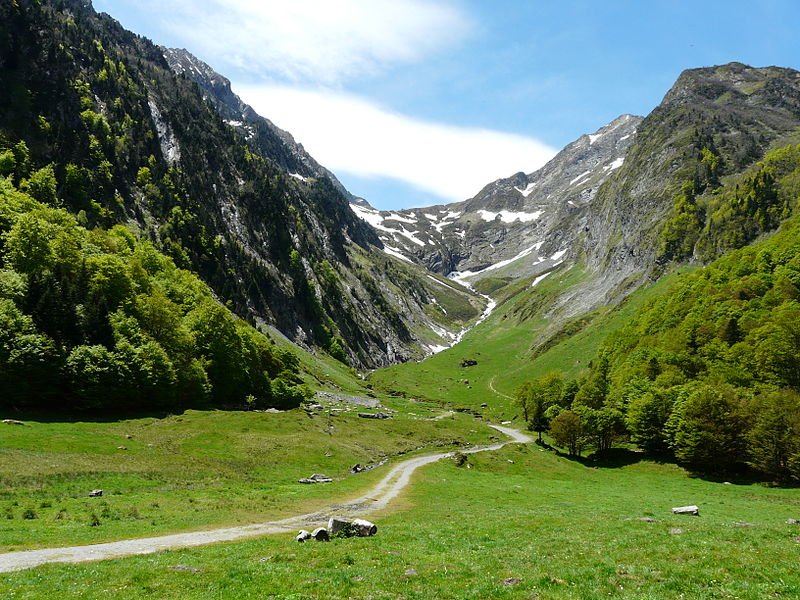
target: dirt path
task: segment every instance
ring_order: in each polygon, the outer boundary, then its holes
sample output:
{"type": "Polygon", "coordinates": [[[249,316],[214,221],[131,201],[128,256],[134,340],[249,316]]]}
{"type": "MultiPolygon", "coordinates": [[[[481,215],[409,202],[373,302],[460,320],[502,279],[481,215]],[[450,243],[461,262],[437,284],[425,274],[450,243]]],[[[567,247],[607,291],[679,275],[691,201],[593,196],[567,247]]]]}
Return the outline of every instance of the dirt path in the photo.
{"type": "Polygon", "coordinates": [[[494,382],[496,378],[496,375],[490,379],[488,386],[491,391],[496,394],[509,400],[515,401],[516,399],[512,397],[497,390],[494,386],[494,382]]]}
{"type": "MultiPolygon", "coordinates": [[[[344,504],[330,506],[320,511],[260,524],[121,541],[82,546],[43,549],[0,554],[0,573],[32,568],[47,563],[73,563],[111,559],[134,555],[148,554],[170,549],[184,548],[241,539],[268,534],[293,532],[300,528],[310,528],[324,524],[330,516],[342,516],[347,517],[364,516],[383,509],[409,484],[411,476],[416,469],[452,455],[452,451],[408,459],[394,466],[384,478],[363,496],[344,504]]],[[[497,450],[510,443],[530,443],[532,439],[516,429],[495,425],[490,426],[508,436],[511,440],[491,445],[461,450],[467,454],[497,450]]]]}

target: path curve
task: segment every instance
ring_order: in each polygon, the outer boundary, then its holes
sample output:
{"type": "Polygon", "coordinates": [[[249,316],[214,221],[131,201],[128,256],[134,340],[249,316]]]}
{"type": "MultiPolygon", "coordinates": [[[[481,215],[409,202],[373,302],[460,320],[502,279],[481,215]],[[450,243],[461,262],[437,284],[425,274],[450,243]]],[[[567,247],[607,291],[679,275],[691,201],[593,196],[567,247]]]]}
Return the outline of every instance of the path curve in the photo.
{"type": "MultiPolygon", "coordinates": [[[[411,458],[401,462],[392,468],[383,479],[364,495],[346,503],[331,506],[316,512],[264,523],[236,527],[135,539],[81,546],[41,549],[0,554],[0,573],[27,569],[48,563],[75,563],[104,560],[153,553],[166,550],[191,547],[236,540],[268,534],[292,532],[300,528],[312,528],[326,522],[330,516],[354,517],[367,515],[383,509],[407,486],[414,471],[423,466],[453,455],[453,451],[411,458]]],[[[512,439],[491,445],[460,450],[467,454],[497,450],[510,443],[528,443],[532,441],[530,437],[515,429],[498,425],[489,425],[512,439]]]]}
{"type": "Polygon", "coordinates": [[[488,386],[491,391],[496,394],[509,400],[516,401],[516,399],[506,394],[499,391],[494,387],[494,383],[496,378],[496,374],[490,380],[488,386]]]}

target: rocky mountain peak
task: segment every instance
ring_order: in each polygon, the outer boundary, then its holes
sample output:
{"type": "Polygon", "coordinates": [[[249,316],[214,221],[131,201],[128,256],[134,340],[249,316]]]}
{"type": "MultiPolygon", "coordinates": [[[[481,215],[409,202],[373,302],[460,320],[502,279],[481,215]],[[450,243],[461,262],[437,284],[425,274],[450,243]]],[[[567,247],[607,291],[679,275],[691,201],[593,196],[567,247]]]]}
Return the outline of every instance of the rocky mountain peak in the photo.
{"type": "Polygon", "coordinates": [[[600,186],[622,166],[627,152],[634,140],[641,118],[624,114],[593,133],[581,136],[540,169],[529,174],[519,173],[490,183],[472,198],[464,202],[426,208],[384,212],[351,204],[354,211],[374,226],[388,250],[408,260],[420,263],[435,271],[469,282],[490,276],[519,276],[544,273],[571,254],[575,239],[581,229],[580,212],[592,202],[600,186]]]}
{"type": "Polygon", "coordinates": [[[753,67],[737,62],[733,62],[724,65],[685,70],[679,77],[674,85],[665,96],[662,105],[670,105],[676,103],[716,103],[720,105],[733,105],[740,102],[777,109],[784,108],[795,110],[800,106],[800,98],[797,94],[797,89],[800,85],[800,72],[788,68],[774,67],[753,67]]]}

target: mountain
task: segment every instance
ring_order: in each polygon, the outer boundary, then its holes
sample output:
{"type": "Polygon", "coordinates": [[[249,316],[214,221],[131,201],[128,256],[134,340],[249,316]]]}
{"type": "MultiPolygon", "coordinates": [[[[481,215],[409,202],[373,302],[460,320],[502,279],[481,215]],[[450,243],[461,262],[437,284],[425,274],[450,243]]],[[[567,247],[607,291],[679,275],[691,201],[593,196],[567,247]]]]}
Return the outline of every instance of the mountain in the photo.
{"type": "Polygon", "coordinates": [[[230,81],[186,50],[161,47],[164,57],[172,70],[178,75],[182,75],[198,84],[203,92],[204,99],[210,101],[227,124],[239,130],[258,151],[288,173],[299,178],[311,177],[328,179],[335,188],[350,201],[357,200],[332,173],[321,165],[296,142],[290,133],[279,128],[267,119],[261,116],[232,91],[230,81]]]}
{"type": "Polygon", "coordinates": [[[121,222],[153,242],[183,268],[195,271],[232,310],[255,325],[272,324],[296,343],[326,349],[354,366],[371,367],[423,356],[480,314],[485,300],[386,255],[373,229],[355,216],[339,183],[286,135],[237,100],[226,81],[184,54],[184,69],[205,74],[199,85],[185,74],[175,75],[161,48],[123,28],[109,16],[95,13],[90,3],[79,0],[25,1],[0,5],[0,151],[25,146],[26,160],[35,170],[51,166],[56,186],[55,197],[86,227],[110,227],[121,222]]]}
{"type": "Polygon", "coordinates": [[[351,205],[354,211],[376,228],[387,250],[459,280],[471,282],[486,293],[521,279],[538,278],[561,264],[582,265],[587,271],[583,285],[554,302],[569,319],[602,304],[617,302],[676,263],[708,261],[755,238],[761,232],[778,227],[774,218],[768,227],[747,226],[739,242],[723,243],[719,238],[732,238],[720,232],[742,226],[741,218],[735,223],[725,216],[727,207],[695,199],[712,193],[724,178],[743,172],[770,148],[790,140],[800,126],[800,73],[776,67],[755,68],[735,63],[684,72],[656,109],[643,119],[625,114],[594,133],[579,138],[538,171],[492,182],[468,201],[422,209],[382,212],[366,207],[351,205]],[[702,213],[706,204],[713,215],[702,213]]]}
{"type": "Polygon", "coordinates": [[[527,175],[522,173],[490,183],[471,199],[453,204],[416,209],[380,212],[368,207],[351,205],[354,211],[375,227],[388,251],[396,252],[437,272],[473,281],[496,274],[498,268],[514,263],[518,270],[504,271],[504,276],[517,277],[539,274],[551,268],[566,256],[573,254],[574,241],[581,227],[579,215],[593,200],[599,187],[621,166],[634,139],[640,118],[626,114],[591,135],[585,135],[569,145],[539,170],[527,175]]]}

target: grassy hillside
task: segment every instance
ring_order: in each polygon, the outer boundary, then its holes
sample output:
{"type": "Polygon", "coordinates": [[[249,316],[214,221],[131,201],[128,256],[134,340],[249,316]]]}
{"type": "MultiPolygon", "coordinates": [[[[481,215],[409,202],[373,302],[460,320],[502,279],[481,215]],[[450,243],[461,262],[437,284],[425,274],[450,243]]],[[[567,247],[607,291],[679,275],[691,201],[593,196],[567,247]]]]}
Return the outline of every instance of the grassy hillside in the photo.
{"type": "Polygon", "coordinates": [[[277,413],[209,411],[191,411],[166,417],[104,422],[25,421],[25,425],[0,425],[0,552],[23,548],[87,543],[227,525],[261,522],[275,516],[296,514],[355,495],[384,474],[386,468],[352,475],[349,468],[357,463],[368,465],[421,449],[450,448],[485,442],[494,431],[476,423],[470,415],[452,415],[435,420],[443,411],[435,405],[387,400],[382,403],[394,418],[381,421],[361,419],[356,414],[365,408],[324,401],[321,408],[277,413]],[[301,485],[298,479],[322,472],[335,480],[329,485],[301,485]],[[102,498],[88,498],[92,489],[105,490],[102,498]]]}
{"type": "Polygon", "coordinates": [[[368,380],[380,390],[445,402],[452,406],[479,409],[484,402],[490,406],[482,411],[488,416],[504,419],[512,418],[518,413],[512,399],[518,387],[526,381],[554,370],[576,376],[586,368],[602,342],[610,333],[621,328],[642,305],[666,291],[675,275],[664,278],[651,286],[640,289],[619,306],[603,308],[568,322],[561,327],[551,331],[548,315],[553,299],[585,281],[587,275],[579,266],[568,270],[556,271],[532,288],[530,278],[496,290],[499,305],[490,318],[467,333],[458,345],[421,362],[410,362],[373,372],[368,380]],[[475,360],[477,365],[461,366],[463,361],[475,360]]]}
{"type": "Polygon", "coordinates": [[[800,503],[794,490],[771,489],[756,485],[730,485],[690,478],[678,468],[644,461],[592,469],[531,447],[512,446],[493,454],[471,456],[468,469],[447,461],[428,467],[415,477],[415,487],[403,497],[403,510],[378,518],[379,534],[373,538],[335,540],[327,544],[297,544],[291,535],[268,537],[252,541],[78,566],[52,565],[4,576],[0,583],[3,598],[48,598],[56,588],[62,598],[204,598],[215,597],[260,598],[267,594],[275,598],[474,599],[695,598],[734,598],[796,597],[800,592],[800,577],[792,566],[796,561],[798,528],[784,522],[799,515],[800,503]],[[671,507],[690,503],[700,505],[701,517],[671,516],[671,507]]]}

